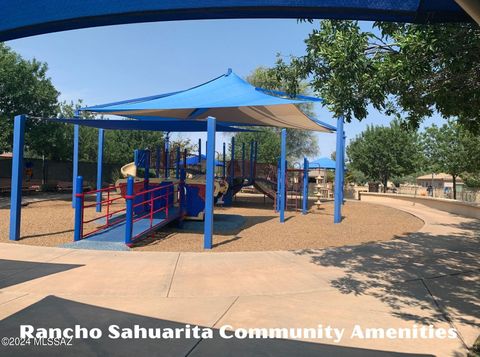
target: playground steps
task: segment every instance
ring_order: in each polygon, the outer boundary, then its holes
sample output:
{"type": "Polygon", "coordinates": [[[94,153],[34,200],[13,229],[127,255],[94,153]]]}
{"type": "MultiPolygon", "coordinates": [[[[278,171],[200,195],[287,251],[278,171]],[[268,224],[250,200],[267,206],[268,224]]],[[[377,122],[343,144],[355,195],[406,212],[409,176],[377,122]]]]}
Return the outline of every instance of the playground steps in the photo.
{"type": "Polygon", "coordinates": [[[298,210],[299,208],[299,203],[300,197],[299,193],[295,192],[290,192],[290,190],[287,194],[286,208],[289,209],[298,210]]]}

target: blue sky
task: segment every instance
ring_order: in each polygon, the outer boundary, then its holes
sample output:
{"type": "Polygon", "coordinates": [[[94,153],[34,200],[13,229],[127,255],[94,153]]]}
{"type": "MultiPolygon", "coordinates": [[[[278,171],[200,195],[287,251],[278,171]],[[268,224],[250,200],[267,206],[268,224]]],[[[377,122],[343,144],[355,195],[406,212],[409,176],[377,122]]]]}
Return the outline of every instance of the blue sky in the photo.
{"type": "MultiPolygon", "coordinates": [[[[38,36],[7,42],[9,46],[26,58],[36,58],[49,64],[49,75],[61,94],[61,99],[68,101],[82,99],[86,105],[90,105],[184,89],[206,81],[225,72],[231,67],[238,75],[245,76],[259,66],[273,66],[277,52],[283,55],[300,55],[304,53],[304,40],[315,24],[298,23],[294,20],[201,20],[125,25],[94,28],[38,36]]],[[[369,124],[388,124],[390,119],[372,109],[367,119],[361,122],[356,121],[345,126],[347,140],[358,134],[369,124]]],[[[319,134],[320,156],[329,156],[335,149],[335,136],[331,134],[319,134]]],[[[329,123],[336,124],[327,110],[317,104],[316,111],[319,119],[329,123]]],[[[199,136],[205,138],[204,133],[187,135],[196,143],[199,136]]],[[[226,138],[220,134],[217,138],[217,148],[226,138]]],[[[371,29],[371,23],[364,22],[362,28],[371,29]]],[[[438,122],[439,118],[431,118],[427,123],[438,122]]]]}

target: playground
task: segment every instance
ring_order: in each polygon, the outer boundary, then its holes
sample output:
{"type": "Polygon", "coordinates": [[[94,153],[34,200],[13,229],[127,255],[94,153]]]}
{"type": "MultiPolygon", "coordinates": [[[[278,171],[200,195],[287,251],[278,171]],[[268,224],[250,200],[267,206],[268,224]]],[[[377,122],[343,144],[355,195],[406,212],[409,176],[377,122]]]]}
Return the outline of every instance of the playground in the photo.
{"type": "MultiPolygon", "coordinates": [[[[286,216],[287,224],[280,226],[271,200],[267,199],[265,204],[263,194],[245,194],[239,193],[232,207],[226,208],[219,207],[215,209],[214,239],[213,252],[222,251],[289,250],[354,245],[375,241],[387,241],[419,230],[423,225],[423,221],[410,214],[391,208],[368,203],[348,201],[344,208],[345,219],[341,225],[335,225],[331,219],[333,212],[333,203],[325,203],[317,214],[311,198],[310,203],[311,214],[303,215],[299,212],[287,211],[286,216]],[[370,234],[374,228],[376,235],[370,234]]],[[[22,238],[18,244],[58,247],[72,242],[74,221],[70,201],[67,196],[62,200],[47,201],[32,203],[23,208],[25,223],[22,227],[22,238]]],[[[182,229],[168,226],[151,235],[132,248],[133,250],[164,251],[202,251],[203,221],[186,221],[182,229]]],[[[0,223],[5,226],[8,222],[8,210],[3,208],[0,212],[0,223]]],[[[8,236],[2,231],[1,241],[8,242],[8,236]]],[[[95,213],[91,211],[87,219],[94,219],[95,213]]]]}
{"type": "MultiPolygon", "coordinates": [[[[369,192],[353,200],[345,197],[346,137],[344,126],[352,120],[343,108],[333,109],[327,99],[256,87],[229,69],[190,87],[163,88],[171,91],[138,98],[102,97],[116,102],[76,108],[64,115],[15,111],[12,126],[10,198],[0,201],[0,332],[3,355],[76,356],[258,356],[472,356],[480,325],[479,205],[454,209],[431,197],[401,199],[393,195],[369,192]],[[69,128],[72,142],[71,180],[64,185],[72,192],[28,196],[25,191],[25,176],[33,177],[33,168],[23,156],[29,154],[29,129],[36,123],[55,123],[69,128]],[[105,131],[163,132],[165,141],[135,144],[128,161],[119,163],[119,177],[104,179],[105,131]],[[333,159],[314,158],[305,152],[296,156],[288,151],[289,130],[301,130],[332,138],[333,159]],[[278,152],[270,162],[261,162],[258,155],[262,142],[241,142],[235,134],[253,132],[263,127],[273,128],[278,152]],[[86,136],[96,144],[96,179],[88,183],[82,172],[80,127],[94,128],[96,136],[86,136]],[[32,331],[60,331],[53,341],[84,328],[84,336],[72,336],[73,344],[38,344],[44,337],[18,336],[30,326],[32,331]],[[195,149],[170,142],[171,133],[205,133],[195,149]],[[254,329],[289,331],[305,330],[309,333],[270,336],[241,334],[254,329]],[[302,109],[317,102],[327,106],[330,113],[320,120],[302,109]],[[144,336],[122,335],[120,339],[107,334],[113,326],[123,331],[144,329],[144,336]],[[149,331],[180,330],[170,336],[151,336],[149,331]],[[212,336],[189,334],[195,329],[210,331],[212,336]]],[[[281,18],[304,19],[319,18],[416,23],[471,22],[465,10],[474,8],[471,1],[262,1],[194,2],[116,1],[88,2],[51,0],[39,7],[37,2],[26,0],[20,6],[13,1],[3,4],[4,21],[0,21],[0,41],[73,29],[150,21],[281,18]]],[[[191,57],[215,62],[204,37],[200,51],[189,46],[191,57]]],[[[121,46],[103,41],[118,53],[135,50],[119,35],[121,46]]],[[[100,56],[88,48],[97,66],[103,70],[100,56]]],[[[152,57],[156,49],[152,47],[137,57],[152,57]]],[[[146,32],[135,41],[153,42],[146,32]]],[[[164,46],[161,56],[176,54],[164,46]]],[[[84,47],[66,49],[81,54],[84,47]]],[[[254,48],[247,55],[257,60],[254,48]]],[[[223,50],[236,43],[225,41],[223,50]]],[[[113,69],[114,56],[106,61],[113,69]]]]}
{"type": "MultiPolygon", "coordinates": [[[[81,108],[70,119],[44,118],[39,120],[74,126],[72,197],[71,205],[74,210],[73,233],[71,243],[60,247],[92,249],[127,250],[147,238],[151,239],[175,224],[181,231],[188,221],[200,221],[202,225],[188,224],[191,230],[203,233],[203,249],[213,249],[213,233],[230,235],[235,241],[245,225],[252,226],[256,223],[241,217],[245,212],[234,212],[228,216],[217,215],[230,225],[226,230],[222,221],[215,223],[214,208],[231,208],[237,194],[245,189],[255,190],[271,201],[270,206],[282,225],[286,222],[286,212],[290,211],[307,216],[310,212],[310,194],[314,194],[316,211],[321,211],[324,202],[334,200],[333,223],[338,224],[342,222],[342,208],[344,204],[345,138],[342,118],[337,118],[337,127],[310,117],[299,109],[298,105],[317,102],[322,99],[300,95],[293,97],[281,92],[254,87],[229,69],[226,73],[194,87],[176,92],[81,108]],[[132,154],[133,161],[121,167],[122,178],[106,183],[103,178],[104,130],[121,130],[162,131],[167,134],[162,147],[154,144],[145,148],[136,148],[132,154]],[[287,128],[307,130],[336,135],[337,160],[327,166],[303,158],[303,162],[287,162],[287,128]],[[252,140],[248,143],[242,142],[238,151],[233,135],[227,151],[227,143],[223,142],[221,152],[217,152],[216,133],[255,132],[255,128],[263,126],[280,128],[280,156],[276,164],[258,161],[258,146],[262,144],[252,140]],[[98,128],[97,165],[96,188],[85,185],[79,165],[79,126],[98,128]],[[204,156],[201,138],[198,142],[197,151],[193,153],[178,145],[170,147],[170,133],[207,131],[207,137],[204,156]],[[96,120],[80,118],[81,112],[115,116],[121,119],[96,120]],[[316,172],[314,191],[309,189],[310,172],[316,172]],[[327,170],[335,170],[335,182],[327,182],[327,170]]],[[[22,225],[22,211],[22,195],[24,184],[25,127],[30,118],[22,115],[15,117],[12,168],[9,240],[21,241],[22,225]]],[[[267,243],[262,249],[281,249],[280,244],[274,248],[267,243]]],[[[58,218],[59,222],[67,222],[68,213],[58,218]]],[[[51,222],[51,218],[43,220],[36,216],[33,221],[51,222]]],[[[51,233],[61,236],[70,230],[51,233]]]]}

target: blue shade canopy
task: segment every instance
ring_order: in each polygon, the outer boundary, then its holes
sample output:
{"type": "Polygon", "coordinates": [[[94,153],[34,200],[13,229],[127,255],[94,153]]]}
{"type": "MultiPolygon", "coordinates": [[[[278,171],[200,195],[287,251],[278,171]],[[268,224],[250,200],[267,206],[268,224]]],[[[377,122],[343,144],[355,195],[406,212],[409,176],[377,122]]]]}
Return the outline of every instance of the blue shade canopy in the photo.
{"type": "MultiPolygon", "coordinates": [[[[202,132],[207,131],[207,121],[194,121],[184,122],[177,120],[153,120],[145,121],[122,119],[112,120],[108,119],[104,120],[84,119],[48,119],[49,121],[54,122],[71,124],[75,124],[83,126],[113,130],[137,130],[154,131],[177,132],[202,132]]],[[[220,132],[236,132],[253,131],[226,125],[218,122],[216,130],[220,132]]]]}
{"type": "Polygon", "coordinates": [[[255,18],[311,18],[352,19],[374,21],[412,22],[417,23],[470,21],[468,15],[456,4],[455,0],[181,0],[49,0],[45,1],[33,0],[0,0],[0,42],[28,36],[66,30],[107,25],[159,21],[206,19],[255,18]]]}
{"type": "Polygon", "coordinates": [[[198,86],[177,92],[84,108],[81,110],[92,112],[135,118],[141,121],[164,118],[174,118],[187,122],[202,120],[208,116],[213,116],[220,122],[241,125],[249,125],[268,126],[328,132],[335,130],[333,126],[311,119],[298,108],[297,104],[322,101],[318,98],[302,96],[289,98],[285,93],[256,88],[229,70],[228,73],[198,86]]]}
{"type": "MultiPolygon", "coordinates": [[[[196,165],[200,164],[200,161],[198,155],[194,156],[189,156],[186,161],[187,163],[187,165],[196,165]]],[[[223,167],[223,162],[218,160],[215,160],[215,165],[221,167],[219,166],[223,167]]],[[[201,155],[203,163],[204,161],[205,163],[207,159],[206,155],[201,154],[203,155],[201,155]]],[[[183,160],[180,160],[180,164],[183,165],[183,160]]]]}
{"type": "Polygon", "coordinates": [[[312,169],[318,168],[321,169],[333,169],[333,171],[336,167],[336,162],[330,158],[324,157],[323,157],[316,160],[309,162],[309,168],[312,169]]]}

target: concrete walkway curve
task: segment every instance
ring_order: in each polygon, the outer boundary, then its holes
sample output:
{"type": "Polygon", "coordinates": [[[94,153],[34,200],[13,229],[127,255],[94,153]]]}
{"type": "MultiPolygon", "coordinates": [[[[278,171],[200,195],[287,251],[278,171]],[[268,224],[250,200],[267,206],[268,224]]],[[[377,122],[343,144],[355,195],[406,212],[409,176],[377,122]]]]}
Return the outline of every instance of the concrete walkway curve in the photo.
{"type": "MultiPolygon", "coordinates": [[[[459,334],[457,338],[445,340],[366,340],[345,338],[338,343],[328,340],[307,340],[318,343],[313,347],[341,355],[374,355],[374,350],[386,351],[384,356],[396,352],[443,356],[466,355],[466,346],[471,346],[480,330],[480,221],[453,215],[420,205],[388,198],[369,197],[372,201],[406,211],[421,218],[426,224],[420,231],[407,237],[384,242],[319,250],[221,253],[118,252],[36,247],[17,244],[0,244],[0,318],[4,319],[0,326],[1,335],[14,333],[18,321],[32,321],[42,310],[52,318],[52,312],[65,306],[65,311],[88,311],[57,322],[71,324],[95,310],[96,315],[109,312],[119,319],[130,319],[118,313],[172,323],[187,323],[216,328],[226,324],[235,327],[316,327],[320,324],[345,328],[347,336],[357,323],[364,327],[410,327],[414,324],[444,328],[455,327],[459,334]]],[[[171,355],[209,355],[222,346],[242,354],[253,345],[237,344],[224,345],[229,340],[212,342],[201,340],[192,344],[188,340],[171,355]]],[[[265,349],[270,352],[291,348],[309,351],[310,345],[297,346],[289,341],[288,346],[276,344],[253,344],[260,350],[265,349]]]]}

